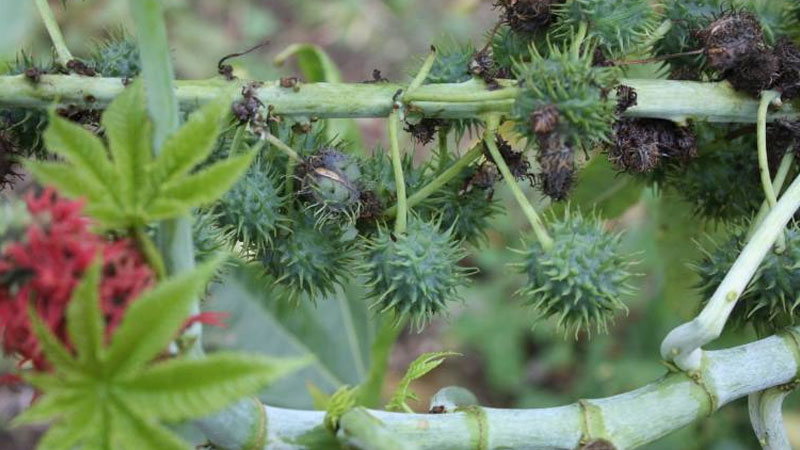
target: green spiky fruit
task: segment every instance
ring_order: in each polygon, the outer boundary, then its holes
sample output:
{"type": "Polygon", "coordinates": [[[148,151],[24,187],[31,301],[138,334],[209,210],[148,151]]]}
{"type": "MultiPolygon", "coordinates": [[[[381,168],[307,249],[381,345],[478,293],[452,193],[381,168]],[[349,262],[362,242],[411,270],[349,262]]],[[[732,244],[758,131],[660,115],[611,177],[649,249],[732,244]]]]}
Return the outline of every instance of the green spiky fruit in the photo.
{"type": "Polygon", "coordinates": [[[107,40],[97,44],[91,56],[91,61],[96,72],[102,76],[106,77],[133,78],[137,76],[141,73],[141,65],[138,47],[133,39],[127,38],[123,32],[116,33],[107,40]]]}
{"type": "MultiPolygon", "coordinates": [[[[735,221],[751,216],[757,211],[764,199],[760,181],[755,139],[752,134],[730,139],[727,135],[732,131],[729,127],[705,125],[696,127],[698,138],[698,157],[683,170],[674,165],[667,169],[665,184],[673,188],[689,202],[693,204],[697,215],[713,221],[735,221]]],[[[773,157],[769,167],[773,169],[777,168],[777,158],[773,157]]]]}
{"type": "Polygon", "coordinates": [[[232,238],[231,234],[219,225],[219,215],[207,210],[203,210],[193,216],[192,238],[193,238],[196,259],[199,261],[207,261],[209,258],[226,249],[232,247],[232,238]]]}
{"type": "Polygon", "coordinates": [[[312,301],[333,293],[337,285],[341,285],[350,275],[348,270],[354,262],[354,243],[350,234],[337,224],[330,222],[321,224],[311,215],[298,212],[290,216],[291,230],[282,230],[274,237],[272,245],[260,252],[258,258],[270,275],[275,278],[277,283],[285,287],[291,300],[296,300],[301,293],[307,295],[312,301]]]}
{"type": "Polygon", "coordinates": [[[607,331],[607,325],[616,313],[627,308],[621,299],[633,293],[629,282],[633,275],[630,271],[632,264],[632,255],[624,253],[621,248],[620,235],[607,232],[595,217],[585,218],[579,213],[567,211],[563,220],[552,221],[549,225],[554,243],[551,249],[546,249],[536,240],[521,251],[522,261],[516,265],[527,278],[527,283],[517,292],[527,304],[532,305],[542,319],[556,317],[559,328],[567,332],[574,331],[576,337],[581,330],[589,331],[593,325],[598,331],[607,331]]]}
{"type": "Polygon", "coordinates": [[[435,45],[437,52],[436,58],[428,75],[425,80],[425,84],[456,83],[464,82],[469,80],[473,77],[469,71],[469,65],[477,51],[471,43],[461,45],[451,41],[440,43],[435,45]]]}
{"type": "Polygon", "coordinates": [[[501,70],[511,73],[515,61],[527,61],[530,57],[529,47],[533,41],[533,37],[516,33],[508,25],[503,25],[497,29],[492,37],[492,53],[496,66],[501,70]]]}
{"type": "Polygon", "coordinates": [[[281,192],[281,185],[275,181],[275,174],[271,169],[257,170],[255,165],[221,198],[215,209],[221,228],[230,232],[234,239],[243,243],[245,252],[257,252],[268,247],[271,243],[272,237],[282,225],[285,220],[281,212],[286,199],[281,192]]]}
{"type": "MultiPolygon", "coordinates": [[[[654,55],[670,55],[695,50],[703,47],[696,35],[696,31],[704,28],[712,20],[713,16],[723,10],[724,0],[688,0],[686,1],[672,1],[663,3],[664,11],[664,18],[670,20],[672,25],[659,41],[654,46],[654,55]]],[[[703,65],[703,55],[692,55],[672,58],[668,61],[672,70],[673,74],[686,73],[690,70],[699,78],[703,65]]]]}
{"type": "MultiPolygon", "coordinates": [[[[797,265],[800,260],[800,231],[795,227],[790,227],[785,231],[786,247],[782,254],[769,251],[731,313],[730,320],[739,327],[751,323],[760,335],[768,335],[785,327],[796,325],[800,319],[798,291],[800,293],[800,272],[797,265]]],[[[705,301],[710,298],[734,263],[746,243],[745,232],[739,231],[725,242],[703,251],[705,255],[704,259],[693,266],[701,280],[698,287],[705,301]]]]}
{"type": "MultiPolygon", "coordinates": [[[[392,163],[390,158],[385,150],[379,147],[375,149],[373,156],[363,161],[361,165],[362,171],[363,189],[374,193],[383,207],[388,207],[396,203],[396,186],[392,163]]],[[[407,194],[411,194],[423,186],[427,180],[426,175],[427,165],[414,166],[413,154],[406,152],[402,157],[402,165],[407,194]]]]}
{"type": "Polygon", "coordinates": [[[411,216],[406,232],[398,236],[393,235],[389,229],[380,229],[376,236],[364,242],[362,271],[370,288],[369,296],[375,300],[374,307],[381,311],[393,310],[400,317],[410,317],[419,328],[429,321],[432,316],[445,310],[449,301],[459,299],[457,289],[466,284],[469,270],[458,265],[464,254],[454,239],[450,230],[441,230],[438,224],[411,216]]]}
{"type": "Polygon", "coordinates": [[[554,110],[557,114],[554,120],[548,122],[546,133],[557,132],[569,146],[581,145],[587,147],[593,142],[608,141],[615,116],[615,105],[607,97],[607,88],[611,87],[618,73],[614,68],[593,66],[592,49],[577,50],[573,48],[550,47],[546,57],[537,48],[532,46],[530,62],[519,62],[515,64],[514,70],[517,77],[521,82],[521,92],[514,104],[512,111],[519,124],[518,129],[525,136],[532,138],[544,135],[539,118],[542,110],[554,110]]]}
{"type": "Polygon", "coordinates": [[[440,221],[442,228],[451,229],[454,239],[478,245],[482,244],[486,237],[486,233],[494,216],[501,211],[500,205],[493,197],[493,180],[485,180],[488,186],[472,180],[482,176],[481,168],[470,168],[439,190],[418,208],[428,218],[440,221]]]}
{"type": "Polygon", "coordinates": [[[569,0],[554,7],[556,16],[556,34],[563,36],[569,35],[582,24],[588,24],[588,32],[590,36],[596,39],[600,47],[606,54],[614,56],[620,55],[640,47],[654,31],[659,24],[660,16],[652,2],[637,0],[569,0]]]}
{"type": "Polygon", "coordinates": [[[361,172],[358,159],[332,148],[323,148],[317,153],[305,159],[301,165],[302,193],[312,199],[317,215],[327,217],[334,215],[342,215],[354,218],[357,217],[360,205],[361,183],[361,172]]]}

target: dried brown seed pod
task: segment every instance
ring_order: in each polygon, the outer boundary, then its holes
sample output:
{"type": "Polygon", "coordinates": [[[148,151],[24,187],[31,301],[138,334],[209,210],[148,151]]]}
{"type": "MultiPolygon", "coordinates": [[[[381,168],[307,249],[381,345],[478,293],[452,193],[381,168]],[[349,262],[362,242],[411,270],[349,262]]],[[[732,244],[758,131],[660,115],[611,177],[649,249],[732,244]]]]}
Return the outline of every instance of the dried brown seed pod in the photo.
{"type": "Polygon", "coordinates": [[[549,134],[553,132],[559,123],[559,112],[555,105],[548,105],[534,111],[530,116],[531,128],[533,132],[540,136],[549,134]]]}
{"type": "Polygon", "coordinates": [[[509,25],[512,30],[518,33],[531,34],[544,29],[550,25],[553,19],[552,8],[553,4],[561,2],[557,0],[497,0],[494,5],[503,9],[502,16],[502,20],[509,25]]]}
{"type": "Polygon", "coordinates": [[[696,156],[697,152],[696,138],[690,130],[684,127],[679,127],[672,121],[657,119],[621,118],[614,126],[613,141],[607,150],[609,161],[618,169],[634,173],[642,173],[651,171],[662,163],[662,158],[666,158],[668,161],[684,165],[696,156]]]}
{"type": "Polygon", "coordinates": [[[757,18],[752,14],[745,12],[726,12],[714,20],[704,29],[698,32],[698,36],[703,44],[705,53],[710,67],[717,70],[724,71],[736,68],[744,56],[765,50],[765,43],[762,29],[757,18]]]}
{"type": "Polygon", "coordinates": [[[568,145],[555,132],[540,138],[540,147],[537,158],[542,172],[537,177],[538,186],[543,193],[555,201],[561,201],[567,198],[573,186],[575,179],[575,166],[573,149],[568,145]]]}

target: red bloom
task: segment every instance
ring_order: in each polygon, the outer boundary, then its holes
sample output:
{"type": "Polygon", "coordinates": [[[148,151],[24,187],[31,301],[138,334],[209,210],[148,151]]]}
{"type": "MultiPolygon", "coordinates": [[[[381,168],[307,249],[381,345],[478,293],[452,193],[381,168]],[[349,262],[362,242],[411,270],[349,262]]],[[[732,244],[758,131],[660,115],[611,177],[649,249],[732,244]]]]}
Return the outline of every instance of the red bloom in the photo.
{"type": "Polygon", "coordinates": [[[30,361],[36,370],[46,370],[49,366],[40,350],[28,316],[28,306],[31,302],[44,321],[58,338],[68,346],[65,324],[65,312],[73,290],[97,255],[102,255],[103,267],[100,290],[101,306],[107,322],[106,335],[110,335],[119,323],[129,302],[154,284],[155,276],[133,242],[127,239],[111,241],[89,231],[91,222],[81,214],[82,203],[62,199],[53,189],[47,189],[38,195],[27,195],[26,203],[33,220],[26,230],[22,241],[8,243],[0,256],[0,334],[4,353],[21,357],[20,365],[30,361]]]}

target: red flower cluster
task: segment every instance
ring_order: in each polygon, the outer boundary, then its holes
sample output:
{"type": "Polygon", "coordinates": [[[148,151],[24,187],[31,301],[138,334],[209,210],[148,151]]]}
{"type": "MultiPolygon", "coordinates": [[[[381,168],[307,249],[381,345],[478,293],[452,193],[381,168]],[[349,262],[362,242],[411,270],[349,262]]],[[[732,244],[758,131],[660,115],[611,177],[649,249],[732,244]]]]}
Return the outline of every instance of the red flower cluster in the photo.
{"type": "Polygon", "coordinates": [[[33,219],[18,242],[7,243],[0,257],[0,336],[4,353],[21,357],[20,365],[30,361],[36,370],[47,370],[49,366],[40,349],[28,316],[28,308],[31,303],[55,335],[68,345],[65,323],[65,312],[72,293],[88,267],[98,255],[102,256],[103,266],[100,290],[101,306],[107,323],[106,336],[110,335],[120,322],[129,302],[155,283],[156,278],[133,242],[128,239],[111,241],[90,231],[91,220],[81,215],[82,203],[63,199],[53,189],[47,189],[37,195],[31,194],[25,198],[27,207],[33,219]]]}

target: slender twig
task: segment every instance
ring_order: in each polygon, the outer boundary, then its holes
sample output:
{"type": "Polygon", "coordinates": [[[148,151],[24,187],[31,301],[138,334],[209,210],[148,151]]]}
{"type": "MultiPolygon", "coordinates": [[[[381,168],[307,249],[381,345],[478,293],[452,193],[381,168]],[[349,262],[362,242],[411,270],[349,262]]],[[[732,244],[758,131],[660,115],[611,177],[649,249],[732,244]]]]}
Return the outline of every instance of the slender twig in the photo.
{"type": "MultiPolygon", "coordinates": [[[[483,153],[483,145],[480,140],[467,152],[457,160],[448,168],[431,181],[408,198],[406,206],[410,208],[414,207],[434,193],[443,186],[461,173],[463,169],[479,158],[483,153]]],[[[396,216],[397,212],[396,206],[393,206],[385,211],[384,215],[391,218],[396,216]]]]}
{"type": "Polygon", "coordinates": [[[271,144],[288,156],[292,160],[296,162],[301,162],[302,160],[298,153],[279,139],[270,133],[266,133],[262,136],[271,144]]]}
{"type": "MultiPolygon", "coordinates": [[[[795,159],[795,152],[787,150],[781,161],[772,184],[774,192],[779,196],[787,177],[795,159]]],[[[750,228],[746,237],[749,240],[766,215],[770,211],[770,206],[766,199],[764,200],[756,216],[751,223],[750,228]]]]}
{"type": "Polygon", "coordinates": [[[536,212],[534,208],[528,200],[508,167],[502,155],[497,148],[495,140],[499,120],[497,116],[491,116],[487,117],[486,130],[484,137],[484,142],[508,187],[511,191],[520,207],[530,223],[539,242],[546,251],[550,250],[555,243],[546,230],[544,224],[536,212]]]}
{"type": "MultiPolygon", "coordinates": [[[[766,122],[768,109],[771,104],[780,97],[780,94],[774,91],[763,91],[759,105],[756,126],[757,124],[757,147],[759,168],[759,172],[763,190],[767,201],[770,208],[773,208],[777,202],[777,197],[775,192],[770,174],[767,151],[766,122]]],[[[785,239],[782,233],[776,243],[776,253],[782,253],[785,249],[785,239]]]]}
{"type": "Polygon", "coordinates": [[[61,67],[66,68],[68,62],[74,59],[66,44],[65,40],[60,29],[50,6],[48,0],[34,0],[40,16],[51,39],[56,53],[56,61],[61,67]]]}
{"type": "Polygon", "coordinates": [[[399,235],[406,232],[408,217],[408,208],[406,194],[406,189],[398,138],[398,130],[399,124],[398,109],[395,109],[390,115],[388,119],[388,132],[390,144],[391,158],[393,167],[397,200],[396,207],[397,213],[395,221],[395,234],[399,235]]]}
{"type": "Polygon", "coordinates": [[[424,61],[419,71],[408,87],[406,91],[405,97],[407,97],[423,84],[427,77],[435,61],[437,53],[435,46],[431,46],[429,55],[424,61]]]}

